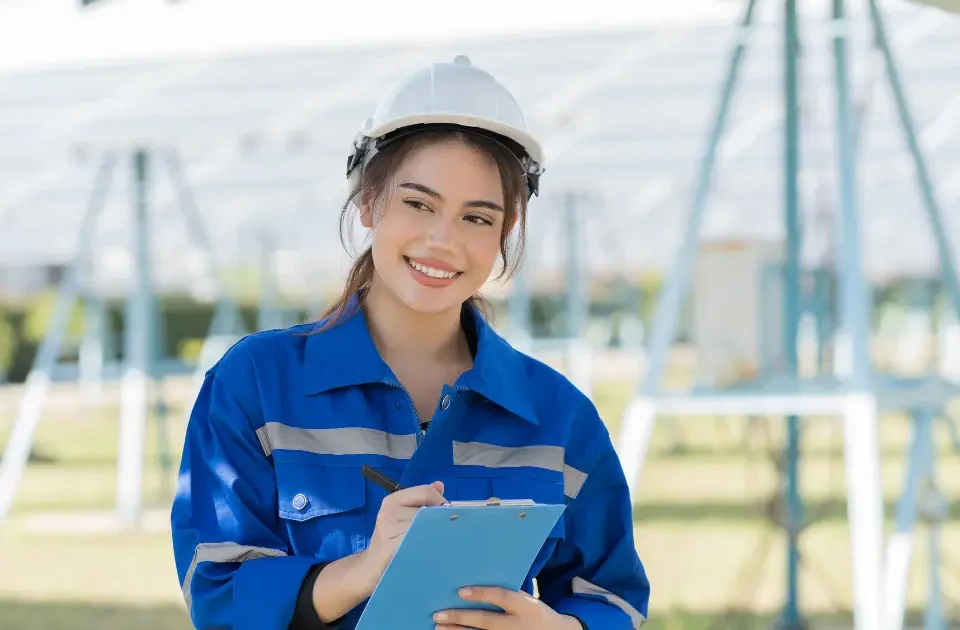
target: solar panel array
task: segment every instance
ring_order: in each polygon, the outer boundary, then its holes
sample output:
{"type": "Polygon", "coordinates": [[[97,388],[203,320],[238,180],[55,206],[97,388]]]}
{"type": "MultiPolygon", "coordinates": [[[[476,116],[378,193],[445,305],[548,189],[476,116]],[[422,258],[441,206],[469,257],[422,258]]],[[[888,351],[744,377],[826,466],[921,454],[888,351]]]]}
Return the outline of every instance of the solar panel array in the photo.
{"type": "MultiPolygon", "coordinates": [[[[120,159],[97,235],[95,260],[102,283],[121,281],[128,271],[132,196],[131,151],[140,145],[151,151],[150,213],[154,275],[162,288],[194,287],[206,263],[183,218],[166,156],[174,152],[220,259],[228,266],[256,266],[260,238],[266,234],[277,244],[282,268],[293,271],[287,282],[315,285],[339,281],[346,264],[337,229],[347,151],[359,123],[370,113],[386,85],[416,66],[463,53],[502,80],[518,97],[546,146],[548,162],[541,198],[534,202],[531,219],[531,266],[537,270],[557,270],[566,258],[560,202],[568,190],[587,192],[587,258],[594,273],[667,267],[678,245],[692,198],[692,187],[737,31],[731,27],[693,25],[463,41],[458,43],[270,52],[213,59],[170,59],[29,74],[0,75],[0,265],[68,262],[76,249],[79,226],[101,157],[111,151],[120,159]]],[[[778,238],[781,234],[782,91],[781,26],[764,21],[753,34],[721,156],[705,234],[778,238]]],[[[935,257],[914,175],[886,84],[869,57],[869,24],[859,19],[854,30],[855,94],[859,100],[872,79],[875,87],[865,99],[860,196],[867,267],[873,276],[931,271],[935,257]]],[[[955,131],[960,115],[960,19],[899,4],[888,21],[908,94],[939,190],[949,236],[959,243],[960,147],[955,131]]],[[[804,210],[812,231],[820,230],[813,212],[836,212],[832,74],[827,23],[807,20],[804,25],[804,210]]]]}

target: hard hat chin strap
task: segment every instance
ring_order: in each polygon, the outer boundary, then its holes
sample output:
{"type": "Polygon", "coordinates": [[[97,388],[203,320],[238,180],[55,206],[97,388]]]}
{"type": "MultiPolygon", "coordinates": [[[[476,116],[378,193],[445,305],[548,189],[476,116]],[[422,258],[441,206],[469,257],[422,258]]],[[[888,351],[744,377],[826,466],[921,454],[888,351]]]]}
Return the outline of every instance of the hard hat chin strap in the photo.
{"type": "Polygon", "coordinates": [[[359,166],[362,173],[379,151],[401,139],[428,131],[439,130],[451,130],[483,137],[497,143],[517,158],[525,175],[528,188],[528,199],[539,194],[539,180],[544,170],[540,165],[533,161],[519,143],[499,134],[478,128],[446,123],[417,125],[397,130],[375,139],[359,133],[354,141],[354,150],[347,160],[346,175],[348,179],[359,166]]]}

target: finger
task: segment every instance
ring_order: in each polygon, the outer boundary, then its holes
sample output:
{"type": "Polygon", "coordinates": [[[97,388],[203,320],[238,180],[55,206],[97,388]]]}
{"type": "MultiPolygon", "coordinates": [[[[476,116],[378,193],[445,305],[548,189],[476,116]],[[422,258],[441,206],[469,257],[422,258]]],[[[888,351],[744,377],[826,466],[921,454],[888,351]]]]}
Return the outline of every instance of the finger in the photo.
{"type": "MultiPolygon", "coordinates": [[[[399,491],[391,495],[393,501],[398,505],[408,507],[417,507],[426,506],[443,505],[446,501],[441,493],[435,485],[426,485],[416,486],[399,491]]],[[[439,487],[442,489],[442,482],[439,487]]]]}
{"type": "Polygon", "coordinates": [[[538,601],[523,592],[516,592],[499,587],[468,587],[460,590],[458,594],[465,600],[489,603],[498,607],[511,614],[519,615],[533,602],[538,601]]]}
{"type": "Polygon", "coordinates": [[[434,621],[443,627],[450,626],[454,628],[464,627],[485,630],[498,630],[505,627],[508,617],[505,613],[481,610],[455,610],[440,611],[434,615],[434,621]]]}

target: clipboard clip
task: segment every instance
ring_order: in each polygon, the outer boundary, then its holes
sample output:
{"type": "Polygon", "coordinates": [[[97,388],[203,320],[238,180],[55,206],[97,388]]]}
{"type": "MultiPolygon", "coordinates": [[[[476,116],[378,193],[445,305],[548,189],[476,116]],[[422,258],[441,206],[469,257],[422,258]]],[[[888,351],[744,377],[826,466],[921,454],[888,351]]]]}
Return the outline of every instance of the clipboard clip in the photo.
{"type": "Polygon", "coordinates": [[[511,506],[533,506],[537,504],[534,501],[529,499],[509,499],[505,500],[495,497],[491,497],[485,500],[450,501],[445,504],[448,507],[488,507],[511,506]]]}

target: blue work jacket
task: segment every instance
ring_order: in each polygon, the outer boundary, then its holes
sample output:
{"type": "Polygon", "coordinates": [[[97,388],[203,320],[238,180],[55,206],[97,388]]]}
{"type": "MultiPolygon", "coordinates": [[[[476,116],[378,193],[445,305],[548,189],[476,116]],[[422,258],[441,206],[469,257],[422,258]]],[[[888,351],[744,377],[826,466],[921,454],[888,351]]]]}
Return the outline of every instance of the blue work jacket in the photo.
{"type": "MultiPolygon", "coordinates": [[[[189,420],[171,519],[173,545],[180,584],[192,621],[198,629],[283,630],[291,623],[300,587],[311,567],[362,551],[369,543],[385,491],[361,476],[361,465],[370,464],[407,487],[442,480],[447,500],[532,499],[541,503],[566,503],[566,510],[532,567],[523,589],[531,593],[535,577],[540,599],[559,612],[580,618],[591,630],[637,629],[647,616],[649,581],[635,549],[631,505],[624,475],[608,433],[592,402],[555,370],[511,348],[472,307],[465,306],[463,325],[475,348],[474,367],[442,391],[429,431],[422,433],[410,398],[377,352],[362,311],[355,309],[340,324],[318,333],[316,323],[252,334],[234,345],[207,374],[189,420]]],[[[362,611],[362,603],[339,623],[338,630],[352,630],[362,611]]]]}

